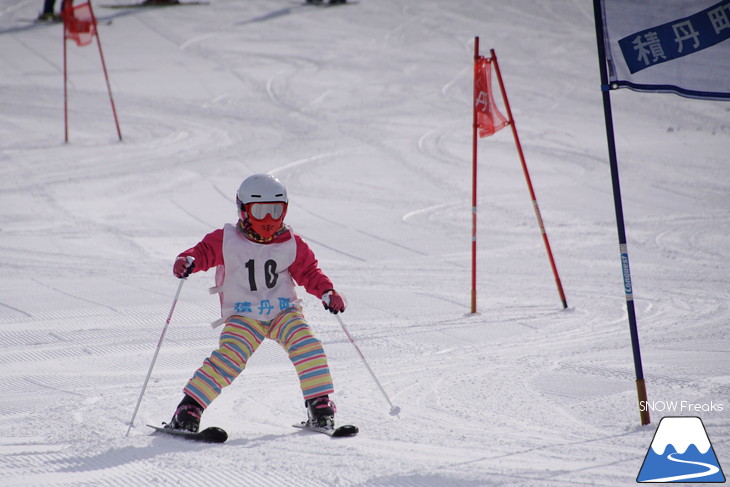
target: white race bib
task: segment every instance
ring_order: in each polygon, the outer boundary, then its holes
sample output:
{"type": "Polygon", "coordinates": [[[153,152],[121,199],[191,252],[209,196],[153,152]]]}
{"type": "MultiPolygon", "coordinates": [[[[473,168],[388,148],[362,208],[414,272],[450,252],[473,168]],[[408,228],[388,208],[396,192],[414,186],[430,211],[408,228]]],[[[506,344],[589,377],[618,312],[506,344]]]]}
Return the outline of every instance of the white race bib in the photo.
{"type": "Polygon", "coordinates": [[[280,312],[297,304],[297,298],[294,281],[289,272],[289,266],[294,262],[296,255],[296,242],[294,237],[281,243],[260,244],[247,239],[231,224],[226,224],[224,228],[223,243],[223,254],[224,266],[219,266],[216,275],[217,290],[221,298],[221,316],[223,321],[234,315],[238,315],[264,321],[271,320],[280,312]]]}

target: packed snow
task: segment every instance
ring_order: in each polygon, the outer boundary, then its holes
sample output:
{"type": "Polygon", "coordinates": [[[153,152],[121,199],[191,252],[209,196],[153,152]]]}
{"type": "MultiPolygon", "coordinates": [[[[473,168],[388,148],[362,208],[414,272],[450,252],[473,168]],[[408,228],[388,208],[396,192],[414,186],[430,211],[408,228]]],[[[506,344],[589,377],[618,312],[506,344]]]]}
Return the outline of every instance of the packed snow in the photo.
{"type": "Polygon", "coordinates": [[[608,160],[591,2],[571,0],[451,1],[364,0],[335,8],[307,7],[295,0],[211,0],[209,5],[148,9],[110,9],[93,2],[124,141],[118,141],[97,47],[68,45],[69,144],[64,143],[62,26],[33,23],[43,1],[0,0],[0,380],[0,483],[9,486],[398,486],[419,487],[633,485],[661,416],[701,416],[721,465],[730,466],[730,104],[624,91],[612,93],[629,253],[652,424],[640,424],[608,160]],[[287,186],[291,200],[287,222],[306,239],[349,306],[342,318],[392,402],[402,409],[398,418],[388,414],[390,407],[335,318],[301,289],[305,314],[326,349],[335,381],[338,423],[359,425],[358,437],[336,439],[291,428],[306,416],[295,373],[283,350],[265,341],[241,376],[204,413],[202,426],[221,426],[230,434],[227,444],[207,445],[154,435],[146,425],[169,421],[189,377],[216,346],[219,332],[208,325],[220,315],[209,271],[186,280],[130,435],[125,434],[179,282],[171,273],[173,259],[207,233],[237,218],[234,193],[245,176],[261,171],[275,175],[287,186]],[[478,314],[470,314],[472,60],[475,35],[486,53],[495,48],[569,307],[562,308],[509,128],[479,141],[478,314]]]}

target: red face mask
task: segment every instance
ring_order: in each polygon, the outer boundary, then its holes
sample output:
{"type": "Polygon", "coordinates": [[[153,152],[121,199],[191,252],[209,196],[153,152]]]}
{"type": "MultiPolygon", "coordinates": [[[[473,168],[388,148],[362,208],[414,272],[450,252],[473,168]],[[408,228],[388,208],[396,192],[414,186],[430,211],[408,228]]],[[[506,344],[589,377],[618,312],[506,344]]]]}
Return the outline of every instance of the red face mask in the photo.
{"type": "Polygon", "coordinates": [[[268,239],[273,237],[283,226],[283,221],[287,208],[287,204],[282,202],[272,202],[270,203],[251,203],[244,205],[241,216],[245,220],[247,216],[252,229],[263,238],[268,239]]]}

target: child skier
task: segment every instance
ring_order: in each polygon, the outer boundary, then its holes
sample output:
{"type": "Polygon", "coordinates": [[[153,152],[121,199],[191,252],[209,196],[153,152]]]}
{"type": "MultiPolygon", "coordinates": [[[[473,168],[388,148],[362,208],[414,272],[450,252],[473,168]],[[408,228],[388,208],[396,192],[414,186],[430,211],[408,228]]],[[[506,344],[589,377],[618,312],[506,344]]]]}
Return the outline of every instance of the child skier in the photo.
{"type": "Polygon", "coordinates": [[[287,352],[297,372],[308,413],[309,423],[318,426],[333,427],[336,408],[329,396],[333,391],[333,385],[325,354],[320,341],[313,334],[303,315],[295,290],[295,282],[304,287],[306,291],[322,299],[324,308],[335,314],[345,310],[344,300],[334,289],[331,281],[319,268],[314,254],[307,244],[283,222],[288,206],[287,190],[277,178],[264,174],[256,174],[244,179],[237,192],[238,221],[236,225],[229,224],[206,235],[197,245],[179,254],[174,263],[173,272],[176,277],[185,278],[192,272],[205,271],[216,266],[216,292],[220,294],[221,318],[216,324],[225,324],[220,336],[219,346],[193,375],[183,390],[185,394],[167,427],[197,432],[203,411],[243,370],[250,357],[265,338],[276,340],[287,352]]]}

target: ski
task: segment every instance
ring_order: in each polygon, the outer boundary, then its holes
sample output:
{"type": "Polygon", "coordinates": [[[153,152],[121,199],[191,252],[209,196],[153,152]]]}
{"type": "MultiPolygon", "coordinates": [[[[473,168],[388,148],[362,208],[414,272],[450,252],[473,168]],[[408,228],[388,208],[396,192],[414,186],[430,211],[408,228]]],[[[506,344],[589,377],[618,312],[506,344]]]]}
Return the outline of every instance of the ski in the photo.
{"type": "Polygon", "coordinates": [[[299,424],[294,424],[293,427],[305,430],[321,433],[333,437],[346,437],[358,435],[359,427],[352,425],[344,425],[337,427],[322,427],[311,425],[306,421],[304,421],[299,424]]]}
{"type": "Polygon", "coordinates": [[[354,0],[343,1],[345,0],[339,1],[333,1],[324,0],[320,1],[307,1],[303,4],[304,6],[323,7],[331,7],[349,5],[353,5],[359,3],[357,0],[353,1],[354,0]]]}
{"type": "Polygon", "coordinates": [[[218,427],[210,427],[198,432],[192,432],[184,430],[180,430],[164,427],[159,427],[151,425],[146,425],[155,430],[155,432],[179,437],[188,440],[209,443],[224,443],[228,437],[226,431],[218,427]]]}
{"type": "Polygon", "coordinates": [[[141,2],[135,3],[109,4],[101,5],[102,8],[117,9],[152,8],[172,7],[189,6],[197,6],[210,5],[210,1],[200,1],[190,0],[190,1],[166,3],[149,3],[141,2]]]}
{"type": "MultiPolygon", "coordinates": [[[[49,26],[64,23],[60,16],[56,16],[55,18],[49,19],[33,18],[35,19],[25,18],[17,19],[21,22],[34,24],[40,26],[47,25],[49,26]]],[[[112,25],[112,19],[105,17],[97,17],[97,25],[112,25]]]]}

